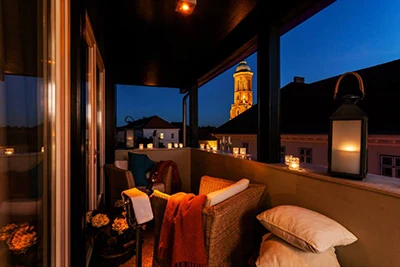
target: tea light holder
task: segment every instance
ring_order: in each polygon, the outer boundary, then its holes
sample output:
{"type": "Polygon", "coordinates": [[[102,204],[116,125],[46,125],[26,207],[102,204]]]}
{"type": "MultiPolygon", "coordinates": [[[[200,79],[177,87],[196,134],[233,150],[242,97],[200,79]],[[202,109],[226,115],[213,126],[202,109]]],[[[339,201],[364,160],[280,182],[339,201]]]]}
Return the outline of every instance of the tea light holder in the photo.
{"type": "Polygon", "coordinates": [[[148,150],[149,149],[153,149],[153,145],[154,144],[150,143],[148,144],[147,145],[148,150]]]}
{"type": "Polygon", "coordinates": [[[234,156],[238,156],[239,152],[239,148],[237,147],[233,147],[233,152],[234,156]]]}
{"type": "Polygon", "coordinates": [[[217,151],[217,147],[213,146],[215,147],[212,147],[212,150],[215,154],[217,151]]]}
{"type": "Polygon", "coordinates": [[[145,145],[141,143],[140,145],[139,143],[139,149],[142,150],[143,150],[144,146],[145,145]]]}
{"type": "Polygon", "coordinates": [[[167,143],[168,149],[172,149],[172,143],[168,143],[168,145],[167,143]]]}
{"type": "Polygon", "coordinates": [[[285,155],[285,165],[289,166],[290,164],[290,160],[291,160],[293,156],[291,155],[285,155]]]}
{"type": "Polygon", "coordinates": [[[300,161],[298,157],[292,157],[290,160],[289,169],[292,170],[299,170],[300,168],[300,161]]]}
{"type": "Polygon", "coordinates": [[[246,148],[240,148],[240,155],[242,156],[246,156],[246,148]]]}
{"type": "Polygon", "coordinates": [[[174,143],[174,148],[178,148],[178,143],[174,143]]]}
{"type": "Polygon", "coordinates": [[[208,143],[206,146],[207,151],[208,150],[210,150],[210,145],[208,143]]]}
{"type": "Polygon", "coordinates": [[[183,148],[183,143],[179,143],[179,148],[183,148]]]}
{"type": "Polygon", "coordinates": [[[205,144],[200,144],[200,149],[204,150],[205,148],[205,144]]]}

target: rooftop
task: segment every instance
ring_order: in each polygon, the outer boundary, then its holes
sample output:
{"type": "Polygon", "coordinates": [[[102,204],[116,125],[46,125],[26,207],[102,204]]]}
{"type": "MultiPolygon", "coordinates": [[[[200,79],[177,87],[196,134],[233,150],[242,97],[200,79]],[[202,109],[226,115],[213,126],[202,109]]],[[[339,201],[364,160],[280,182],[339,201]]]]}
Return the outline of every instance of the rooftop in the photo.
{"type": "MultiPolygon", "coordinates": [[[[339,77],[338,75],[327,79],[312,83],[292,82],[281,88],[281,133],[288,134],[327,134],[329,125],[329,117],[337,108],[341,104],[340,100],[334,101],[333,98],[335,85],[339,77]]],[[[400,85],[400,77],[397,73],[400,68],[400,60],[396,60],[390,62],[356,71],[363,79],[366,94],[363,100],[359,102],[359,107],[368,114],[369,134],[396,134],[400,133],[400,125],[398,122],[398,100],[400,97],[400,92],[398,89],[400,85]]],[[[234,134],[257,134],[258,124],[258,112],[257,103],[253,107],[231,120],[220,126],[215,133],[234,134]]],[[[347,93],[362,94],[358,89],[357,78],[350,76],[346,76],[342,81],[339,88],[339,98],[347,93]]]]}

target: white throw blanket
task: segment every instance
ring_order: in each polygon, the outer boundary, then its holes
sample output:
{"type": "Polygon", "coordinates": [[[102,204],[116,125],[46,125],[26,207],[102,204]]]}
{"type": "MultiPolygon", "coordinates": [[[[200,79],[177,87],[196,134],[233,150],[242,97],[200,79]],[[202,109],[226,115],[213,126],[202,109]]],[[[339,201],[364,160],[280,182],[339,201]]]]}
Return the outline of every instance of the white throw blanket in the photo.
{"type": "Polygon", "coordinates": [[[149,198],[147,194],[141,191],[136,188],[131,188],[133,189],[126,190],[121,193],[123,200],[126,201],[128,197],[129,199],[130,197],[135,216],[137,223],[140,225],[152,220],[154,217],[151,206],[149,198]]]}

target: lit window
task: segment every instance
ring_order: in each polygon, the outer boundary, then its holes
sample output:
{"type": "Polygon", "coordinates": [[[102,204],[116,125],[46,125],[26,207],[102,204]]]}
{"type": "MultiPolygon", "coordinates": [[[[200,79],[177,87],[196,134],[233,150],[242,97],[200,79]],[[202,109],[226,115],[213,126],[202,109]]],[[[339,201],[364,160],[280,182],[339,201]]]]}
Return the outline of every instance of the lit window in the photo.
{"type": "Polygon", "coordinates": [[[160,139],[164,139],[164,133],[160,133],[159,138],[160,139]]]}
{"type": "Polygon", "coordinates": [[[380,156],[381,168],[381,175],[385,176],[392,177],[400,178],[400,156],[382,155],[380,156]]]}
{"type": "Polygon", "coordinates": [[[239,115],[240,111],[238,110],[236,110],[236,115],[239,115]]]}
{"type": "Polygon", "coordinates": [[[10,155],[14,154],[15,150],[14,148],[5,148],[4,153],[4,154],[9,155],[10,155]]]}
{"type": "Polygon", "coordinates": [[[306,148],[300,147],[299,150],[299,154],[300,162],[307,163],[311,164],[312,162],[312,149],[310,148],[306,148]]]}

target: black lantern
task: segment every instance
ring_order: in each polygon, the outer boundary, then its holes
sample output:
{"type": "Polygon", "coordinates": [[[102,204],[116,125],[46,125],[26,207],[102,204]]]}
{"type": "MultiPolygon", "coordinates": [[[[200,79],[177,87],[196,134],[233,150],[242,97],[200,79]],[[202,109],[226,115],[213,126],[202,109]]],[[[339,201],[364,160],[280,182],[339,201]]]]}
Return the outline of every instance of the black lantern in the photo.
{"type": "Polygon", "coordinates": [[[129,149],[134,148],[134,129],[130,128],[126,128],[125,131],[125,145],[126,149],[129,149]]]}
{"type": "Polygon", "coordinates": [[[359,87],[362,93],[362,97],[351,95],[347,95],[343,97],[344,101],[342,105],[330,116],[330,129],[328,139],[328,172],[334,176],[348,178],[357,180],[361,180],[366,177],[367,171],[367,148],[368,130],[367,126],[368,120],[367,116],[357,105],[358,100],[363,98],[365,94],[363,82],[361,76],[353,71],[342,75],[338,80],[335,87],[334,98],[336,100],[339,84],[345,75],[352,74],[358,79],[359,87]]]}

